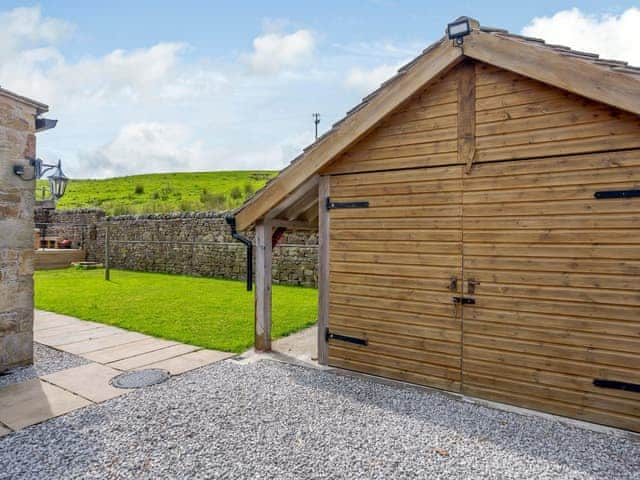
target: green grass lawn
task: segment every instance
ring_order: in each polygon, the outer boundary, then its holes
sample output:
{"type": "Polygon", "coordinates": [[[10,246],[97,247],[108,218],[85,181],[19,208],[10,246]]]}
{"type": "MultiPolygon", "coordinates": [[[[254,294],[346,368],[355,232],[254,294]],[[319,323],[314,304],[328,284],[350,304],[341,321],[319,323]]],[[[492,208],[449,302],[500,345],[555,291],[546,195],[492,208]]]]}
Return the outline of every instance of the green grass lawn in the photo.
{"type": "MultiPolygon", "coordinates": [[[[101,180],[81,179],[71,179],[64,196],[57,205],[59,209],[87,208],[94,207],[102,208],[110,215],[149,213],[161,213],[179,211],[225,210],[237,207],[249,196],[264,185],[268,179],[274,176],[276,172],[270,171],[220,171],[216,172],[170,173],[127,176],[101,180]]],[[[49,184],[45,179],[38,183],[37,195],[41,195],[41,187],[49,184]]]]}
{"type": "MultiPolygon", "coordinates": [[[[133,330],[155,336],[209,348],[232,352],[241,352],[253,346],[254,305],[253,292],[247,292],[245,282],[227,280],[114,270],[111,271],[111,281],[104,281],[104,270],[80,270],[71,268],[60,270],[36,271],[35,276],[35,303],[37,308],[133,330]]],[[[316,323],[317,314],[317,289],[274,285],[273,290],[273,338],[284,336],[316,323]]]]}

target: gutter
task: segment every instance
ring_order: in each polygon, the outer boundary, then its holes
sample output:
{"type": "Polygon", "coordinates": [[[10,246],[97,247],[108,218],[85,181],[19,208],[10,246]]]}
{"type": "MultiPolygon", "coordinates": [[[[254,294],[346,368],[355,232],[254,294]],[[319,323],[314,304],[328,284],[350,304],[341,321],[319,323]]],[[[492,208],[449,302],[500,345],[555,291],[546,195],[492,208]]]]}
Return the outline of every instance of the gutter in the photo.
{"type": "Polygon", "coordinates": [[[241,242],[246,246],[246,291],[252,291],[253,277],[253,245],[252,241],[237,232],[236,227],[236,220],[234,215],[228,215],[224,218],[230,227],[232,237],[241,242]]]}

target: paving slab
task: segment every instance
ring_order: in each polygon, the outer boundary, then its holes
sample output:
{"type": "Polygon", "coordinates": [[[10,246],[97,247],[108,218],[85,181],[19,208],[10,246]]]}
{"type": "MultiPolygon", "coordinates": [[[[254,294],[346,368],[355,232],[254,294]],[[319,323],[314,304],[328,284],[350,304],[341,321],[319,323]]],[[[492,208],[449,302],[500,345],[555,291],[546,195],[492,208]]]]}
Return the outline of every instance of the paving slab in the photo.
{"type": "Polygon", "coordinates": [[[45,311],[35,310],[34,313],[34,330],[45,330],[62,327],[83,326],[91,325],[98,326],[102,325],[101,323],[83,320],[73,317],[45,311]]]}
{"type": "Polygon", "coordinates": [[[140,355],[172,346],[178,343],[165,340],[148,337],[145,339],[96,351],[87,353],[82,355],[84,357],[95,362],[107,364],[140,355]]]}
{"type": "Polygon", "coordinates": [[[35,340],[48,346],[56,347],[72,343],[76,343],[82,341],[95,339],[115,335],[123,332],[124,331],[115,327],[101,325],[100,327],[76,332],[67,332],[63,334],[41,338],[35,338],[35,340]]]}
{"type": "Polygon", "coordinates": [[[301,331],[273,341],[272,346],[272,350],[297,359],[304,362],[312,363],[317,360],[317,325],[301,331]]]}
{"type": "Polygon", "coordinates": [[[53,384],[87,399],[97,403],[105,401],[123,394],[128,391],[111,386],[110,380],[121,372],[107,366],[95,363],[91,363],[40,377],[45,381],[53,384]]]}
{"type": "Polygon", "coordinates": [[[91,402],[61,388],[37,379],[10,385],[0,389],[0,422],[15,430],[23,428],[75,410],[91,404],[91,402]]]}
{"type": "Polygon", "coordinates": [[[11,430],[5,427],[0,425],[0,437],[1,437],[8,434],[12,432],[11,430]]]}
{"type": "Polygon", "coordinates": [[[99,328],[105,326],[101,324],[96,324],[88,322],[82,324],[72,325],[67,325],[67,324],[42,330],[36,330],[34,333],[34,337],[41,340],[67,334],[79,332],[87,331],[99,328]]]}
{"type": "Polygon", "coordinates": [[[137,332],[122,331],[113,335],[100,338],[94,338],[77,342],[62,345],[58,347],[61,350],[77,355],[83,354],[116,346],[125,344],[140,340],[150,338],[147,336],[137,332]]]}
{"type": "Polygon", "coordinates": [[[109,366],[121,370],[126,370],[137,369],[144,366],[169,359],[192,352],[202,349],[199,347],[183,344],[179,344],[148,353],[129,358],[108,364],[109,366]]]}
{"type": "Polygon", "coordinates": [[[72,322],[68,320],[55,317],[43,317],[36,315],[34,319],[34,331],[44,331],[49,329],[62,327],[69,326],[75,324],[79,324],[79,322],[72,322]]]}
{"type": "Polygon", "coordinates": [[[171,375],[177,375],[213,363],[229,358],[235,355],[234,353],[203,349],[177,357],[144,366],[144,368],[159,368],[169,371],[171,375]]]}

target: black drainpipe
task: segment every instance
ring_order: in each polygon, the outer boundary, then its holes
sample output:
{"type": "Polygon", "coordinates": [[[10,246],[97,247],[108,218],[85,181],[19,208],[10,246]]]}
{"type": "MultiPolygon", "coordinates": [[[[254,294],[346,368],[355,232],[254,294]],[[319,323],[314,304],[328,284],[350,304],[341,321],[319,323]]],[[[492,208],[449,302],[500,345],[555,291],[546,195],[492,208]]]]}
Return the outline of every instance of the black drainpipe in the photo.
{"type": "Polygon", "coordinates": [[[231,234],[233,238],[243,243],[246,247],[246,270],[247,274],[246,281],[246,291],[252,291],[253,265],[253,246],[252,241],[237,232],[236,227],[236,221],[235,216],[229,215],[225,218],[231,229],[231,234]]]}

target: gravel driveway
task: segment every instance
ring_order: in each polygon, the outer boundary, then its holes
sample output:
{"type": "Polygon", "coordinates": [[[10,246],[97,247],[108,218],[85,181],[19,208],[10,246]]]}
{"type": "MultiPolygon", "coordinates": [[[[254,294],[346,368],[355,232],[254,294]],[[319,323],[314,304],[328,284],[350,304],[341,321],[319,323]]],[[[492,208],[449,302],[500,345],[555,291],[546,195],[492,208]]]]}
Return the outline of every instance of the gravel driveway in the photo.
{"type": "Polygon", "coordinates": [[[135,392],[22,431],[0,439],[0,478],[235,478],[309,479],[313,478],[520,479],[594,478],[613,479],[640,478],[640,441],[568,427],[553,421],[507,413],[459,401],[445,395],[384,385],[377,382],[268,361],[246,365],[225,361],[172,379],[166,383],[135,392]]]}

